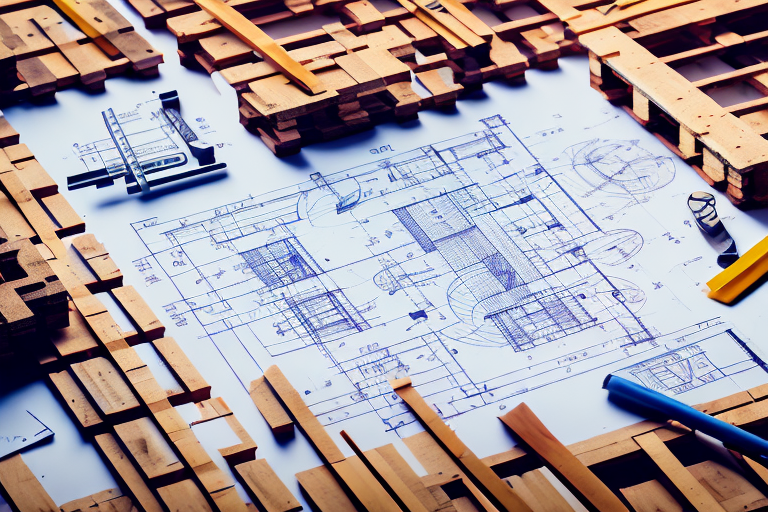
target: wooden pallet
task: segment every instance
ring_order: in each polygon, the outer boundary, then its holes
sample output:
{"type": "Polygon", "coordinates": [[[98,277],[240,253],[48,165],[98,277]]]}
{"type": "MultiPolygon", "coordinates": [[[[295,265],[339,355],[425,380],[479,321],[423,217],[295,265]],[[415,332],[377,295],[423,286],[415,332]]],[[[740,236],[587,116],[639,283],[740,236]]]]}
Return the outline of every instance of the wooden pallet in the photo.
{"type": "Polygon", "coordinates": [[[64,88],[79,86],[91,91],[103,90],[105,81],[109,76],[132,73],[142,76],[155,76],[158,72],[158,66],[163,60],[162,55],[137,33],[129,22],[104,0],[73,1],[69,0],[46,1],[34,0],[6,0],[0,3],[0,104],[7,104],[31,98],[49,97],[64,88]]]}
{"type": "Polygon", "coordinates": [[[318,11],[338,18],[340,22],[324,25],[319,29],[275,40],[293,61],[316,76],[325,92],[313,95],[307,93],[274,65],[254,54],[253,48],[190,0],[163,2],[151,0],[130,0],[151,27],[165,19],[169,30],[177,37],[182,65],[193,68],[201,68],[210,73],[217,71],[238,91],[241,123],[279,156],[295,153],[304,145],[352,134],[389,120],[403,121],[415,118],[420,110],[431,108],[451,108],[463,92],[481,87],[483,83],[493,79],[522,80],[528,66],[555,67],[560,55],[578,50],[575,40],[566,36],[561,22],[534,0],[516,6],[518,20],[506,16],[511,7],[504,3],[485,3],[476,7],[485,22],[465,9],[477,6],[475,1],[466,2],[456,16],[444,11],[433,19],[406,1],[415,11],[400,7],[382,12],[368,1],[269,2],[262,0],[239,1],[228,3],[254,25],[268,31],[274,23],[297,16],[310,16],[318,11]],[[412,88],[412,79],[419,83],[419,95],[412,88]],[[444,27],[451,27],[467,40],[461,39],[444,27]]]}
{"type": "Polygon", "coordinates": [[[674,152],[684,159],[711,185],[725,190],[731,201],[742,207],[768,205],[768,103],[768,2],[761,0],[646,1],[605,15],[595,8],[580,10],[562,6],[555,0],[543,0],[579,38],[590,54],[591,85],[607,99],[622,106],[639,122],[652,132],[674,152]],[[700,62],[722,70],[712,76],[704,76],[698,66],[700,62]],[[739,90],[751,99],[736,104],[730,91],[739,90]]]}

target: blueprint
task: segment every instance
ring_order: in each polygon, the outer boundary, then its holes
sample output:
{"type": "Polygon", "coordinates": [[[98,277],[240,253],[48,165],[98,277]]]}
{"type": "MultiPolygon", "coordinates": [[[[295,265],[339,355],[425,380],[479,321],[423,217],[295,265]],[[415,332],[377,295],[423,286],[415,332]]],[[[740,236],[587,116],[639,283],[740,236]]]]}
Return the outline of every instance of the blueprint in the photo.
{"type": "MultiPolygon", "coordinates": [[[[417,389],[448,422],[475,415],[497,416],[510,405],[543,396],[563,398],[579,395],[579,376],[590,375],[590,386],[612,372],[689,403],[697,403],[766,382],[766,366],[759,351],[725,319],[685,304],[664,282],[682,279],[690,289],[704,284],[690,281],[684,267],[703,258],[682,259],[674,274],[660,275],[648,255],[667,254],[672,261],[681,254],[679,228],[669,229],[649,204],[674,179],[680,161],[653,153],[638,141],[604,138],[610,130],[578,129],[584,140],[574,144],[558,138],[567,123],[519,137],[502,115],[481,118],[469,133],[345,170],[317,171],[297,186],[251,195],[201,211],[143,219],[130,224],[146,250],[133,263],[149,292],[167,297],[164,320],[175,325],[175,331],[208,339],[245,390],[271,364],[278,364],[288,374],[320,421],[336,431],[357,421],[402,438],[421,428],[388,384],[389,379],[411,376],[417,389]]],[[[615,116],[605,111],[606,124],[615,116]]]]}

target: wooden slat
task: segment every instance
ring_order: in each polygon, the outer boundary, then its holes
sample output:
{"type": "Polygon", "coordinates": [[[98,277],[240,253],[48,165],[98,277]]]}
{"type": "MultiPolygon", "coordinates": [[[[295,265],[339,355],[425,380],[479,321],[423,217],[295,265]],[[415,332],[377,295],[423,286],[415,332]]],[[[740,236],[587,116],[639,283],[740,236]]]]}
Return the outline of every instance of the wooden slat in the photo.
{"type": "Polygon", "coordinates": [[[82,428],[89,428],[103,423],[98,413],[89,402],[84,394],[67,370],[60,371],[62,372],[48,374],[54,385],[61,395],[63,400],[76,418],[82,428]]]}
{"type": "Polygon", "coordinates": [[[396,502],[403,512],[428,512],[428,510],[406,484],[402,480],[395,471],[375,449],[368,452],[363,452],[345,431],[341,431],[341,435],[357,455],[365,464],[389,494],[396,502]]]}
{"type": "Polygon", "coordinates": [[[300,394],[296,391],[282,372],[277,366],[271,366],[264,372],[264,376],[284,405],[292,415],[305,434],[326,463],[331,464],[344,460],[345,457],[314,415],[304,402],[300,394]]]}
{"type": "Polygon", "coordinates": [[[513,431],[544,460],[548,463],[555,473],[561,476],[580,493],[590,503],[598,510],[602,512],[616,511],[629,512],[623,504],[598,477],[585,466],[561,443],[557,440],[524,402],[500,418],[513,431]]]}
{"type": "Polygon", "coordinates": [[[541,469],[537,469],[527,472],[520,476],[513,476],[506,479],[526,503],[536,512],[575,512],[573,508],[568,502],[544,475],[541,469]]]}
{"type": "Polygon", "coordinates": [[[187,479],[167,486],[158,488],[158,493],[168,509],[173,512],[213,512],[205,498],[192,480],[187,479]]]}
{"type": "Polygon", "coordinates": [[[192,363],[178,344],[174,338],[167,337],[158,339],[152,341],[153,345],[157,350],[186,391],[190,394],[190,399],[195,402],[210,399],[210,395],[211,387],[192,363]]]}
{"type": "Polygon", "coordinates": [[[117,474],[140,506],[147,512],[163,512],[163,508],[153,494],[127,456],[122,450],[112,434],[103,434],[95,437],[95,441],[97,446],[112,466],[117,474]]]}
{"type": "Polygon", "coordinates": [[[265,420],[266,420],[275,436],[283,436],[293,432],[293,422],[288,414],[282,406],[279,400],[263,376],[251,382],[250,387],[250,395],[252,400],[265,420]]]}
{"type": "Polygon", "coordinates": [[[410,378],[390,382],[393,388],[398,395],[410,408],[429,432],[433,435],[472,477],[482,486],[489,496],[506,510],[531,511],[530,507],[506,484],[468,448],[450,428],[440,418],[437,414],[411,385],[410,378]]]}
{"type": "Polygon", "coordinates": [[[90,395],[103,414],[108,417],[112,415],[133,409],[138,408],[140,404],[123,379],[119,371],[105,358],[99,357],[79,363],[73,364],[71,368],[79,380],[90,395]]]}
{"type": "Polygon", "coordinates": [[[634,438],[637,443],[651,458],[676,487],[694,507],[699,512],[725,512],[723,508],[714,498],[680,462],[653,431],[634,438]]]}
{"type": "Polygon", "coordinates": [[[359,512],[347,496],[342,488],[336,480],[330,470],[324,466],[320,466],[309,470],[298,473],[295,475],[302,489],[320,512],[359,512]]]}
{"type": "Polygon", "coordinates": [[[59,512],[59,509],[50,497],[32,472],[24,462],[20,454],[16,454],[0,461],[0,484],[8,494],[13,505],[21,512],[59,512]]]}
{"type": "Polygon", "coordinates": [[[684,512],[683,508],[665,488],[656,479],[627,488],[621,489],[621,492],[636,512],[684,512]]]}
{"type": "Polygon", "coordinates": [[[259,459],[237,465],[235,469],[242,479],[249,492],[266,512],[294,512],[302,510],[302,506],[276,474],[265,459],[259,459]]]}
{"type": "Polygon", "coordinates": [[[319,94],[325,91],[325,88],[318,78],[290,57],[286,51],[260,29],[237,11],[220,0],[194,0],[198,5],[239,38],[255,50],[303,89],[314,94],[319,94]]]}
{"type": "Polygon", "coordinates": [[[161,338],[165,332],[165,328],[133,286],[123,286],[111,290],[112,295],[126,312],[143,335],[149,340],[161,338]]]}
{"type": "Polygon", "coordinates": [[[151,419],[145,417],[132,421],[114,426],[115,432],[149,481],[162,481],[180,475],[184,467],[151,419]]]}

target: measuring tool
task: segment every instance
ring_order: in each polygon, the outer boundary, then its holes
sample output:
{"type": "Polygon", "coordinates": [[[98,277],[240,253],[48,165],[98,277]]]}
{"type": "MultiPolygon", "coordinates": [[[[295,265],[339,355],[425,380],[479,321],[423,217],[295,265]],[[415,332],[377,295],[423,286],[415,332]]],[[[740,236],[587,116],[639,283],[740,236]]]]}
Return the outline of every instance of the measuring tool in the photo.
{"type": "MultiPolygon", "coordinates": [[[[128,172],[126,176],[126,184],[130,185],[137,182],[140,191],[149,192],[150,188],[141,165],[138,160],[112,108],[101,113],[111,137],[112,138],[128,172]]],[[[129,187],[129,193],[131,193],[131,187],[129,187]]]]}

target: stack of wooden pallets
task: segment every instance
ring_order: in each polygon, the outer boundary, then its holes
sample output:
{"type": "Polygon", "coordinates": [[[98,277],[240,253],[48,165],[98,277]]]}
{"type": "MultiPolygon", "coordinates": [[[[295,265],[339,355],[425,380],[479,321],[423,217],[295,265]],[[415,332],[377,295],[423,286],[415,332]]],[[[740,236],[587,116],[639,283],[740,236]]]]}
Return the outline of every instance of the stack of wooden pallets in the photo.
{"type": "Polygon", "coordinates": [[[13,0],[0,3],[0,104],[7,104],[25,99],[51,96],[58,90],[72,86],[80,86],[92,91],[103,90],[106,77],[130,72],[145,76],[156,75],[163,56],[134,31],[131,24],[104,0],[41,2],[37,0],[13,0]]]}
{"type": "Polygon", "coordinates": [[[421,109],[452,107],[462,91],[480,88],[483,83],[494,79],[521,80],[528,66],[553,67],[559,55],[577,50],[575,41],[566,37],[559,21],[536,4],[533,17],[517,20],[511,19],[504,14],[511,7],[503,2],[484,4],[484,19],[490,19],[490,26],[456,0],[434,13],[425,0],[401,2],[404,6],[382,12],[366,0],[351,2],[289,2],[241,1],[228,3],[254,24],[268,30],[270,24],[295,16],[309,16],[318,12],[337,16],[340,22],[324,25],[319,29],[275,40],[295,62],[317,76],[325,92],[313,95],[304,91],[267,60],[253,51],[252,47],[191,1],[161,2],[134,0],[133,4],[151,26],[165,16],[168,29],[178,38],[180,60],[185,66],[220,72],[239,93],[241,122],[278,155],[292,154],[308,144],[354,133],[388,120],[404,121],[416,117],[421,109]],[[419,84],[418,93],[411,87],[414,80],[419,84]]]}

